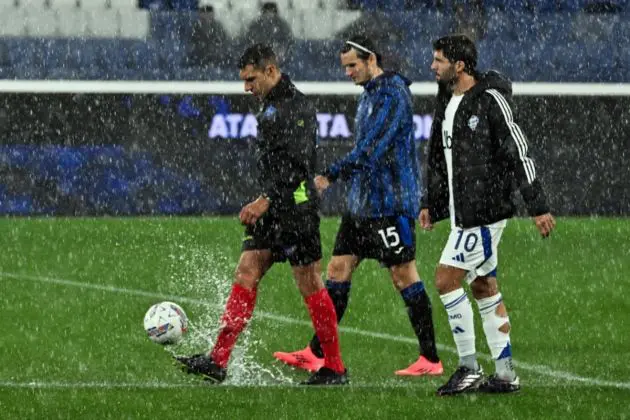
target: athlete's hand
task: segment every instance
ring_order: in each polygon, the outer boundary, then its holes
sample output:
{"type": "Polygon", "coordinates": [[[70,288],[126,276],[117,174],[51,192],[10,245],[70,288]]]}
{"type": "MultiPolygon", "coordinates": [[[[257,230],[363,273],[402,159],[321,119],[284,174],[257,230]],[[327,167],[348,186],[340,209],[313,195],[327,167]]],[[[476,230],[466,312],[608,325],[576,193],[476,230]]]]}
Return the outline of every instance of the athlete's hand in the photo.
{"type": "Polygon", "coordinates": [[[319,175],[314,178],[314,183],[318,193],[319,194],[321,195],[330,185],[330,181],[327,177],[322,175],[319,175]]]}
{"type": "Polygon", "coordinates": [[[555,227],[555,220],[551,213],[547,213],[534,217],[534,221],[537,227],[543,238],[547,238],[555,227]]]}
{"type": "Polygon", "coordinates": [[[419,223],[422,229],[429,231],[432,230],[433,226],[431,222],[431,220],[428,209],[422,209],[419,216],[419,223]]]}
{"type": "Polygon", "coordinates": [[[254,224],[269,208],[270,202],[267,198],[259,197],[258,199],[244,206],[239,215],[240,222],[247,225],[254,224]]]}

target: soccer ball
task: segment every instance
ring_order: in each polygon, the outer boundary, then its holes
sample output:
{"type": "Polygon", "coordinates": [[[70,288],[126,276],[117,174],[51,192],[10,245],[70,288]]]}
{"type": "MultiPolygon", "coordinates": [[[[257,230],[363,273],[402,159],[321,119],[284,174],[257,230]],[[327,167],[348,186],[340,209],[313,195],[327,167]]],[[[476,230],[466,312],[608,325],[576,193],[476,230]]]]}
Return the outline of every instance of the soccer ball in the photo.
{"type": "Polygon", "coordinates": [[[188,327],[188,319],[183,309],[178,304],[171,302],[165,301],[152,305],[146,313],[144,319],[144,328],[150,339],[154,342],[160,344],[174,344],[180,341],[182,337],[186,332],[188,327]]]}

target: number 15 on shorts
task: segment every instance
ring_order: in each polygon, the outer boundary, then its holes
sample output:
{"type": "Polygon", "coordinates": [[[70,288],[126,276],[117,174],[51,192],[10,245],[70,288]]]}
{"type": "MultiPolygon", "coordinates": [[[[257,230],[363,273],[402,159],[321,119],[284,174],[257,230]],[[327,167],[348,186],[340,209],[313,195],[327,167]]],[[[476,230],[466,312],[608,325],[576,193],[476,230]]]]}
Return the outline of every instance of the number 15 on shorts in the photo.
{"type": "Polygon", "coordinates": [[[396,246],[400,244],[400,237],[397,231],[395,226],[391,226],[384,229],[378,230],[378,234],[379,233],[384,243],[386,248],[391,248],[396,246]]]}

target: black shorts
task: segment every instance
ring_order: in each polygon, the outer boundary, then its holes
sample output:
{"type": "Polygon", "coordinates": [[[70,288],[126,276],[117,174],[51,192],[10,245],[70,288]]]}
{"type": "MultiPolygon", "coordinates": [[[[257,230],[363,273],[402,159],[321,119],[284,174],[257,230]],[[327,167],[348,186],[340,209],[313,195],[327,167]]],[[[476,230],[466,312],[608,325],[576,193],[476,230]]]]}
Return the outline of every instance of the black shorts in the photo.
{"type": "Polygon", "coordinates": [[[341,221],[341,225],[337,233],[333,252],[333,256],[346,255],[355,255],[362,259],[374,259],[380,262],[385,268],[405,263],[414,260],[416,251],[415,219],[404,216],[396,216],[381,218],[359,218],[344,214],[341,221]]]}
{"type": "Polygon", "coordinates": [[[320,234],[320,219],[317,211],[313,210],[283,216],[265,215],[254,224],[246,227],[245,234],[242,245],[242,251],[261,250],[271,250],[273,262],[284,262],[288,260],[291,266],[302,266],[310,264],[322,258],[320,234]]]}

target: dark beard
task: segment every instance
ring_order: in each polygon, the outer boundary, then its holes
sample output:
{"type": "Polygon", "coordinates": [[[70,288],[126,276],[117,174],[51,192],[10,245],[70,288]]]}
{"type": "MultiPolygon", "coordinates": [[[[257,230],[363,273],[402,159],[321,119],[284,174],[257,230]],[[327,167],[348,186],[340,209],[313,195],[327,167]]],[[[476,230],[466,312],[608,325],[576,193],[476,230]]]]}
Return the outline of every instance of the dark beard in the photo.
{"type": "Polygon", "coordinates": [[[438,85],[440,90],[445,90],[449,92],[452,92],[456,83],[457,79],[453,77],[453,79],[445,81],[444,80],[440,80],[438,81],[438,85]]]}
{"type": "Polygon", "coordinates": [[[441,78],[438,82],[441,89],[444,89],[449,92],[453,92],[455,86],[457,82],[457,74],[454,65],[449,65],[448,70],[444,74],[445,77],[449,77],[449,79],[441,78]]]}

